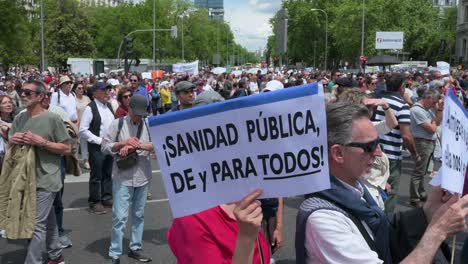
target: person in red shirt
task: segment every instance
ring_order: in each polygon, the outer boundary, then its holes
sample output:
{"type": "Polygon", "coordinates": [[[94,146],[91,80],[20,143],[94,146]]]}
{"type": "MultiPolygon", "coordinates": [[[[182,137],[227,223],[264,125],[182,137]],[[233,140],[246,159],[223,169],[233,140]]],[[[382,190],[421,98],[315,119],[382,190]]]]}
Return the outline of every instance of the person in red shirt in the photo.
{"type": "Polygon", "coordinates": [[[117,101],[119,102],[119,106],[116,111],[115,114],[115,119],[128,115],[128,110],[130,103],[130,99],[132,96],[132,91],[129,89],[125,87],[122,87],[119,91],[117,95],[117,101]]]}
{"type": "Polygon", "coordinates": [[[262,191],[258,190],[251,193],[238,203],[224,204],[204,211],[199,213],[175,219],[172,224],[167,234],[167,239],[171,249],[179,264],[191,263],[195,264],[200,263],[207,264],[252,263],[256,264],[269,263],[270,259],[269,245],[265,238],[260,231],[262,216],[262,212],[260,203],[257,199],[260,195],[262,191]]]}

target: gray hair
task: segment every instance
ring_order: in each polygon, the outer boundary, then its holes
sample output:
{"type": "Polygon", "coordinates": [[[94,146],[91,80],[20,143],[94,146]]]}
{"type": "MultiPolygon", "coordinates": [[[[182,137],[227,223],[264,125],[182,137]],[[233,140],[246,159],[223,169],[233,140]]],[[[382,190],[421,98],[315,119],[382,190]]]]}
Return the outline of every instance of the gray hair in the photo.
{"type": "Polygon", "coordinates": [[[27,81],[23,84],[30,84],[34,85],[36,89],[36,93],[39,94],[46,94],[46,86],[44,82],[37,80],[31,80],[27,81]]]}
{"type": "MultiPolygon", "coordinates": [[[[437,98],[441,95],[440,94],[436,89],[429,89],[429,88],[422,91],[421,90],[421,95],[419,97],[422,99],[430,97],[433,98],[437,98]]],[[[418,89],[418,96],[420,92],[418,89]]]]}
{"type": "Polygon", "coordinates": [[[444,81],[440,80],[434,80],[432,81],[428,84],[430,89],[437,89],[437,88],[445,86],[444,85],[444,81]]]}
{"type": "Polygon", "coordinates": [[[356,104],[352,104],[345,102],[337,102],[339,103],[328,104],[326,108],[327,130],[328,136],[327,141],[329,147],[336,144],[344,145],[352,141],[352,131],[353,121],[362,118],[369,118],[369,112],[367,108],[362,105],[356,104]]]}

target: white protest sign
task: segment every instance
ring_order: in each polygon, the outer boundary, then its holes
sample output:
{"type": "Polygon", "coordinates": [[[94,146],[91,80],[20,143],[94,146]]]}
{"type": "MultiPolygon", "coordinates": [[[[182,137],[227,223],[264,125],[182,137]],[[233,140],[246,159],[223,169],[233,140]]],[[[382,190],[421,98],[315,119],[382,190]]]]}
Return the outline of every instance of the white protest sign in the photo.
{"type": "Polygon", "coordinates": [[[317,83],[298,87],[229,100],[150,118],[148,122],[151,136],[158,158],[164,183],[174,217],[180,217],[202,211],[224,203],[238,201],[251,191],[259,188],[264,190],[261,198],[284,197],[304,194],[323,190],[330,187],[329,180],[325,107],[324,97],[317,95],[318,89],[317,83]]]}
{"type": "Polygon", "coordinates": [[[465,180],[468,160],[468,113],[464,108],[458,99],[450,89],[445,99],[442,126],[442,166],[438,174],[431,182],[432,185],[440,185],[445,189],[454,193],[463,194],[464,184],[468,184],[465,180]]]}
{"type": "Polygon", "coordinates": [[[404,37],[404,33],[402,32],[376,32],[375,49],[403,49],[404,37]]]}
{"type": "Polygon", "coordinates": [[[446,75],[450,74],[450,64],[446,62],[442,61],[438,61],[437,64],[437,70],[441,72],[442,75],[446,75]]]}
{"type": "Polygon", "coordinates": [[[172,68],[174,73],[186,73],[194,75],[196,75],[199,73],[198,69],[198,65],[199,61],[198,60],[190,63],[183,63],[173,64],[172,68]]]}
{"type": "Polygon", "coordinates": [[[151,72],[142,72],[141,76],[142,74],[142,79],[152,79],[152,75],[151,72]]]}

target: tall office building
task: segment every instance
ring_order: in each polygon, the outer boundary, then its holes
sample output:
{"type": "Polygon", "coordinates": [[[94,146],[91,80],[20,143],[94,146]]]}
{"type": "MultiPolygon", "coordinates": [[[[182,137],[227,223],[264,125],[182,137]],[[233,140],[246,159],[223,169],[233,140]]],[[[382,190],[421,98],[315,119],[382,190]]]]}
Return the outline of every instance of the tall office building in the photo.
{"type": "Polygon", "coordinates": [[[215,19],[223,20],[224,18],[224,1],[222,0],[195,0],[194,3],[196,7],[200,8],[204,8],[208,9],[209,15],[210,18],[215,19]]]}

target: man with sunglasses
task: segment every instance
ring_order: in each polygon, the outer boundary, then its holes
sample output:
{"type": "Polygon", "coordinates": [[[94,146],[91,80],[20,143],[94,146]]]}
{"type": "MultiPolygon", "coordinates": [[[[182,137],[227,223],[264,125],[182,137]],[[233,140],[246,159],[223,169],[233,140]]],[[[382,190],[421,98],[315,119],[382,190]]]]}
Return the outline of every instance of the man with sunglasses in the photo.
{"type": "Polygon", "coordinates": [[[130,77],[130,81],[132,89],[133,95],[137,95],[138,94],[144,96],[146,99],[147,97],[147,105],[149,111],[149,109],[150,103],[148,93],[146,88],[142,82],[140,77],[139,74],[135,73],[132,73],[130,77]]]}
{"type": "Polygon", "coordinates": [[[371,195],[361,182],[363,175],[370,171],[374,158],[381,155],[378,133],[370,120],[367,108],[356,104],[336,103],[327,105],[327,139],[331,189],[308,195],[308,199],[301,204],[296,221],[296,262],[300,264],[313,263],[431,263],[443,241],[449,236],[466,230],[465,218],[468,212],[464,207],[468,204],[468,196],[461,198],[444,193],[441,188],[436,187],[431,193],[424,207],[397,213],[388,217],[377,205],[371,195]]]}
{"type": "Polygon", "coordinates": [[[58,235],[56,216],[52,209],[55,197],[61,189],[63,185],[60,167],[62,155],[69,155],[71,150],[69,142],[70,138],[60,117],[44,108],[42,103],[46,95],[46,88],[44,83],[37,81],[27,81],[24,85],[20,95],[23,106],[25,106],[27,110],[16,117],[10,130],[10,145],[26,145],[35,147],[36,169],[36,182],[37,186],[35,228],[34,233],[28,247],[25,263],[30,264],[43,264],[42,256],[46,247],[48,252],[49,264],[53,264],[64,263],[58,235]]]}
{"type": "Polygon", "coordinates": [[[114,114],[111,106],[108,102],[110,97],[109,95],[111,86],[102,82],[98,82],[93,85],[93,93],[94,101],[89,104],[85,109],[83,113],[79,131],[81,137],[85,139],[88,143],[89,160],[90,164],[89,197],[88,202],[92,213],[99,214],[106,214],[105,207],[112,207],[112,167],[113,159],[112,155],[104,154],[101,150],[101,145],[104,137],[110,125],[114,119],[114,114]]]}

